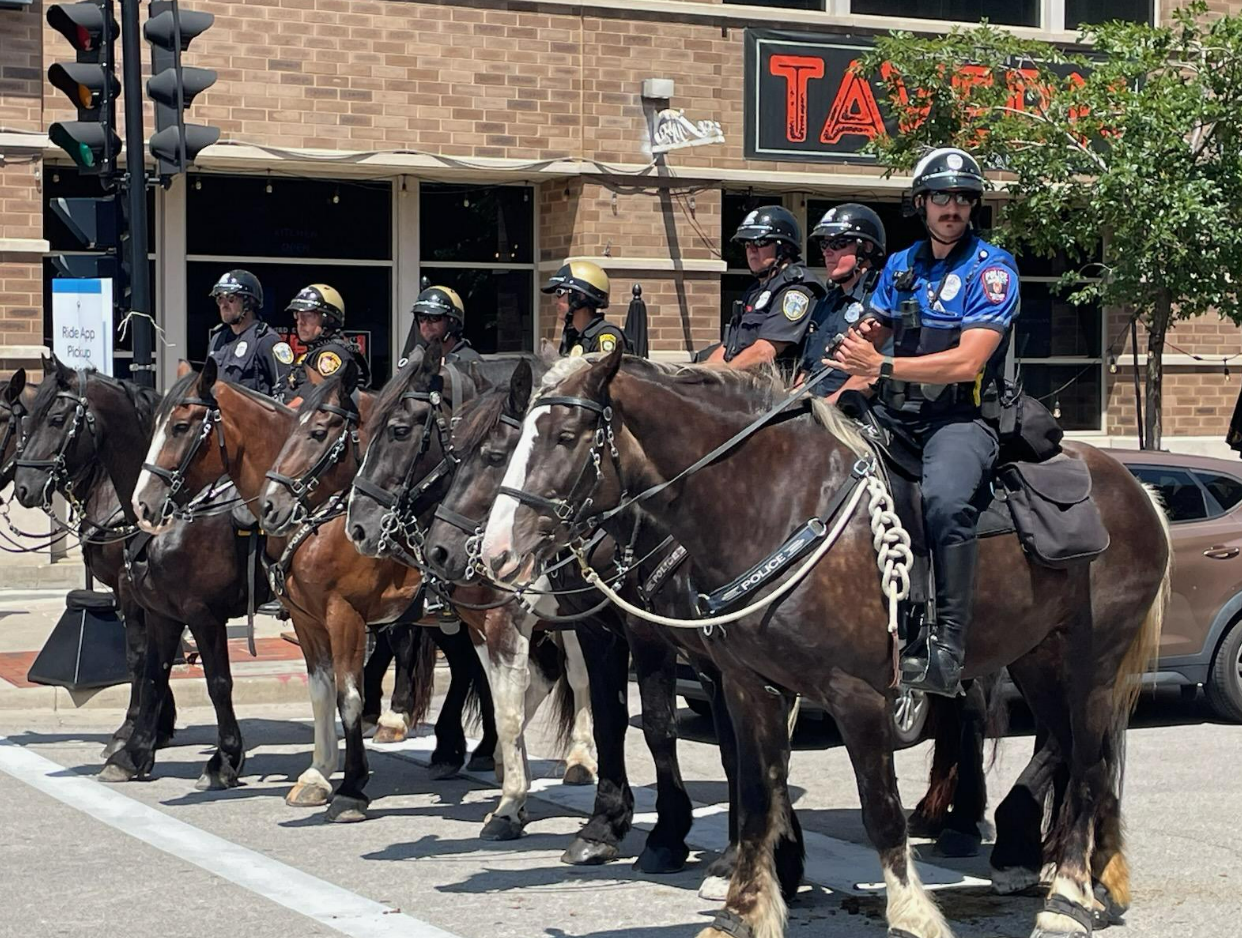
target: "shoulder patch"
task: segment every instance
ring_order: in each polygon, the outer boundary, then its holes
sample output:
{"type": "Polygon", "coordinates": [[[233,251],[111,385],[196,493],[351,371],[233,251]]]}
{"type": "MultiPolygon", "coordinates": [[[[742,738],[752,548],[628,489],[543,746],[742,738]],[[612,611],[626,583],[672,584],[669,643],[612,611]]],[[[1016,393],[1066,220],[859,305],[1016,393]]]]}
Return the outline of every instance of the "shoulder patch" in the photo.
{"type": "Polygon", "coordinates": [[[599,348],[601,352],[610,353],[615,349],[618,343],[618,336],[611,332],[602,332],[597,339],[599,348]]]}
{"type": "Polygon", "coordinates": [[[981,282],[985,295],[990,302],[997,304],[1004,302],[1008,295],[1011,287],[1011,274],[1007,268],[1000,266],[990,266],[981,273],[981,282]]]}
{"type": "Polygon", "coordinates": [[[788,320],[796,322],[805,315],[809,307],[809,299],[804,293],[794,290],[789,290],[784,295],[782,303],[782,313],[788,320]]]}
{"type": "Polygon", "coordinates": [[[329,376],[336,372],[340,367],[342,363],[341,357],[334,352],[328,351],[324,351],[316,358],[316,368],[323,376],[329,376]]]}
{"type": "Polygon", "coordinates": [[[286,342],[281,341],[274,345],[272,351],[276,360],[283,364],[292,364],[294,360],[294,354],[290,345],[286,342]]]}

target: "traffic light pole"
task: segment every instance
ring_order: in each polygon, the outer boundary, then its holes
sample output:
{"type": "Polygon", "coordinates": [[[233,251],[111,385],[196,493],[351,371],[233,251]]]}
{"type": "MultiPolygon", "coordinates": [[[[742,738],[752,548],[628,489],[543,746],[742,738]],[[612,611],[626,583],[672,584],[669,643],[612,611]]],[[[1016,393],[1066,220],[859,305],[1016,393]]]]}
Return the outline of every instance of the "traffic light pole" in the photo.
{"type": "Polygon", "coordinates": [[[140,0],[119,0],[121,9],[123,92],[125,119],[126,189],[131,300],[129,312],[139,313],[129,321],[133,331],[132,380],[139,384],[154,388],[154,328],[147,237],[147,197],[145,164],[146,144],[143,120],[143,96],[141,52],[140,0]]]}

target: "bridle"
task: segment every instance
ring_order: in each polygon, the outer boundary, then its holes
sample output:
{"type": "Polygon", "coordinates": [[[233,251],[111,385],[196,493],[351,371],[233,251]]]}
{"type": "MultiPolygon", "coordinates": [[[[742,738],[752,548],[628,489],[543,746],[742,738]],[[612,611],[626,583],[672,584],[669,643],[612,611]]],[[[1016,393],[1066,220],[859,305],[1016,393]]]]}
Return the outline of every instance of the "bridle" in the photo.
{"type": "MultiPolygon", "coordinates": [[[[381,521],[381,531],[377,549],[381,555],[393,548],[400,548],[399,537],[413,548],[420,561],[426,533],[418,521],[419,502],[435,484],[452,474],[460,460],[452,448],[451,431],[443,407],[443,377],[435,374],[427,391],[406,391],[399,396],[399,401],[413,400],[430,404],[422,429],[417,452],[408,462],[399,487],[395,493],[371,481],[365,474],[365,464],[353,482],[353,491],[370,498],[386,509],[381,521]],[[419,480],[415,480],[414,473],[430,446],[433,432],[437,437],[443,455],[438,464],[419,480]]],[[[456,369],[449,372],[454,385],[455,401],[460,401],[456,369]]],[[[369,457],[373,447],[368,449],[369,457]]]]}
{"type": "MultiPolygon", "coordinates": [[[[602,403],[584,397],[568,396],[550,396],[535,400],[533,409],[544,406],[563,406],[588,410],[597,414],[597,423],[588,456],[564,498],[548,498],[503,485],[498,490],[499,495],[510,497],[523,504],[550,514],[569,531],[572,540],[580,540],[583,533],[598,527],[602,520],[590,514],[594,501],[594,496],[603,478],[602,464],[605,451],[610,458],[619,482],[621,478],[620,455],[616,445],[613,427],[613,408],[609,402],[602,403]],[[593,468],[594,475],[581,499],[575,502],[573,496],[593,468]]],[[[626,493],[623,489],[620,496],[622,504],[626,504],[626,493]]]]}
{"type": "Polygon", "coordinates": [[[202,406],[207,410],[199,432],[191,441],[178,466],[172,471],[151,463],[144,462],[141,467],[166,483],[168,490],[160,506],[160,515],[155,523],[157,527],[174,518],[180,518],[187,521],[193,521],[194,511],[193,506],[179,507],[174,500],[187,481],[187,474],[199,451],[218,424],[217,440],[224,469],[228,473],[229,464],[218,403],[213,398],[185,397],[175,402],[173,407],[186,406],[202,406]]]}
{"type": "Polygon", "coordinates": [[[347,451],[352,451],[355,464],[360,466],[362,461],[359,443],[358,423],[360,418],[358,411],[327,403],[317,405],[316,411],[341,416],[345,423],[336,439],[305,472],[296,478],[270,470],[264,474],[266,478],[286,488],[297,502],[292,523],[300,523],[311,516],[313,509],[308,500],[322,480],[322,476],[343,460],[347,451]]]}
{"type": "MultiPolygon", "coordinates": [[[[72,493],[73,479],[66,468],[67,456],[83,425],[88,428],[92,438],[97,434],[95,416],[90,412],[86,392],[87,377],[84,371],[78,370],[78,392],[66,390],[57,392],[54,398],[74,401],[74,409],[72,421],[55,454],[50,459],[29,459],[22,456],[26,442],[23,436],[19,438],[13,463],[16,468],[47,470],[47,477],[42,490],[40,507],[46,512],[53,512],[52,495],[58,489],[81,515],[81,506],[72,493]]],[[[10,431],[15,423],[10,420],[10,431]]]]}
{"type": "Polygon", "coordinates": [[[16,460],[23,450],[23,441],[20,432],[20,422],[28,413],[19,398],[11,404],[0,398],[0,406],[9,413],[9,420],[0,444],[0,455],[7,451],[16,436],[13,456],[0,465],[0,476],[4,475],[11,466],[16,467],[16,460]]]}

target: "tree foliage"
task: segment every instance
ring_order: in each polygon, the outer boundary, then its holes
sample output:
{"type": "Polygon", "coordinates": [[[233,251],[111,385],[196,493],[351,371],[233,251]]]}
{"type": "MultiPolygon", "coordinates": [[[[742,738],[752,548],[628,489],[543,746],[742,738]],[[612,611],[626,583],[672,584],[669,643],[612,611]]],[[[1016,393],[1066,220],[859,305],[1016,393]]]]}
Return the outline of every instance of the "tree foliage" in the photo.
{"type": "Polygon", "coordinates": [[[1205,3],[1195,2],[1174,12],[1169,26],[1108,23],[1085,30],[1078,46],[1067,49],[1020,37],[986,23],[930,39],[899,31],[880,38],[859,68],[879,76],[898,123],[894,133],[874,140],[872,150],[890,169],[909,169],[930,146],[957,145],[974,152],[1012,196],[1001,209],[997,236],[1018,250],[1048,256],[1064,250],[1075,269],[1064,280],[1074,302],[1098,301],[1132,310],[1148,328],[1147,444],[1160,446],[1160,357],[1169,323],[1211,311],[1242,323],[1237,281],[1242,268],[1242,17],[1208,18],[1205,3]],[[1088,264],[1102,238],[1108,246],[1103,265],[1088,264]]]}

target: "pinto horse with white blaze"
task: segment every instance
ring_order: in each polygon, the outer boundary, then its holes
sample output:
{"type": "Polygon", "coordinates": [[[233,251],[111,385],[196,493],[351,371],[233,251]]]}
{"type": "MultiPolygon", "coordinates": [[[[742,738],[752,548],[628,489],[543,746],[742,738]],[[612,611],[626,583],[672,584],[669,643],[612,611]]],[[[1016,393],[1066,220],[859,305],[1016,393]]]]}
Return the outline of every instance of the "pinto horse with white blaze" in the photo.
{"type": "MultiPolygon", "coordinates": [[[[919,879],[911,857],[895,776],[890,708],[894,670],[886,601],[879,586],[868,511],[853,513],[863,494],[874,490],[874,455],[851,423],[825,403],[798,404],[767,374],[626,360],[617,352],[597,362],[569,359],[550,370],[524,421],[521,438],[488,523],[481,553],[497,579],[514,586],[528,579],[537,564],[638,498],[691,553],[700,591],[719,589],[763,559],[809,519],[827,516],[826,550],[800,580],[765,586],[763,595],[790,587],[763,609],[714,632],[707,648],[724,675],[727,701],[736,724],[750,730],[739,737],[740,847],[726,907],[699,938],[776,938],[785,932],[786,907],[773,869],[773,845],[791,829],[784,696],[769,693],[770,686],[798,693],[822,705],[834,717],[855,770],[865,827],[879,855],[886,885],[889,934],[898,938],[945,938],[951,930],[919,879]],[[723,445],[725,450],[690,473],[697,460],[723,445]]],[[[1112,545],[1089,566],[1055,571],[1030,562],[1014,535],[990,538],[981,544],[976,606],[980,623],[967,650],[966,677],[982,676],[1006,667],[1028,704],[1056,742],[1070,773],[1056,825],[1055,876],[1032,933],[1035,938],[1077,938],[1092,932],[1093,876],[1115,896],[1129,896],[1119,803],[1124,731],[1146,666],[1156,650],[1168,596],[1171,555],[1167,524],[1157,500],[1120,464],[1089,446],[1070,444],[1066,449],[1086,463],[1112,545]]]]}

